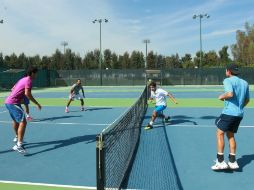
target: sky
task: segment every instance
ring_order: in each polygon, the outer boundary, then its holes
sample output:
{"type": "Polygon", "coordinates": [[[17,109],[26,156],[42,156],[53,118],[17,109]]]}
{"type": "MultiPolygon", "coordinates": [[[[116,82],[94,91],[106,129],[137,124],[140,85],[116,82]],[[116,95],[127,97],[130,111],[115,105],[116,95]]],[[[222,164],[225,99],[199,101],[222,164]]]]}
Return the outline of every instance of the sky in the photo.
{"type": "Polygon", "coordinates": [[[244,24],[247,22],[252,25],[254,24],[254,0],[139,0],[0,0],[0,20],[3,19],[4,23],[0,25],[0,51],[5,55],[25,53],[26,55],[33,56],[37,54],[41,56],[46,55],[50,56],[58,49],[63,52],[63,47],[60,43],[64,41],[68,42],[67,48],[83,56],[88,52],[100,48],[100,24],[91,22],[95,19],[108,19],[109,23],[102,22],[101,26],[102,50],[108,49],[118,54],[122,54],[126,51],[130,53],[135,50],[145,52],[146,47],[142,40],[149,38],[150,42],[147,46],[147,51],[152,51],[158,54],[169,56],[178,53],[181,57],[188,53],[193,55],[200,50],[200,26],[199,19],[193,19],[193,15],[208,14],[211,18],[202,18],[201,22],[203,51],[207,52],[213,50],[217,52],[225,45],[230,46],[236,42],[236,30],[244,30],[244,24]]]}

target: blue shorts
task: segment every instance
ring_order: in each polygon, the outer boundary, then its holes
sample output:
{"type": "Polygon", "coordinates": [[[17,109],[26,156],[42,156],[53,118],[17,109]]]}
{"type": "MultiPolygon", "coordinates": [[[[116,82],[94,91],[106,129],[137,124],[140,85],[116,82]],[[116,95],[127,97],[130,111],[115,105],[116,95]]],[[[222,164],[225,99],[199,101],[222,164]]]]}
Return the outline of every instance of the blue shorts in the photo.
{"type": "Polygon", "coordinates": [[[25,96],[24,95],[23,102],[26,106],[27,105],[31,103],[30,102],[29,99],[25,96]]]}
{"type": "Polygon", "coordinates": [[[162,105],[161,106],[157,106],[155,107],[155,111],[157,114],[161,114],[162,111],[166,109],[166,106],[162,105]]]}
{"type": "Polygon", "coordinates": [[[24,111],[19,103],[18,105],[16,104],[5,104],[5,105],[9,112],[11,117],[13,120],[14,121],[18,123],[25,121],[26,121],[26,119],[24,111]]]}
{"type": "Polygon", "coordinates": [[[231,131],[229,132],[237,133],[238,128],[242,119],[242,117],[226,115],[227,114],[221,114],[219,118],[216,119],[215,123],[218,128],[224,132],[231,131]]]}

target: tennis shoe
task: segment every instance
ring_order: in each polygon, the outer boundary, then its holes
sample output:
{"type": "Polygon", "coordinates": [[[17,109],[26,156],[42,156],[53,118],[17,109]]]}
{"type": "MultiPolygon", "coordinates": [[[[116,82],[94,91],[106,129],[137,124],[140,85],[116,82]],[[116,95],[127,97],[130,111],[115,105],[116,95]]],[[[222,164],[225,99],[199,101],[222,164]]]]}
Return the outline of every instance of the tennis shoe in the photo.
{"type": "Polygon", "coordinates": [[[69,113],[69,109],[67,107],[65,110],[66,113],[69,113]]]}
{"type": "Polygon", "coordinates": [[[153,126],[149,124],[143,129],[148,130],[153,128],[153,126]]]}
{"type": "Polygon", "coordinates": [[[16,142],[18,141],[18,137],[16,137],[18,136],[14,137],[13,142],[17,143],[16,142]]]}
{"type": "Polygon", "coordinates": [[[27,121],[32,121],[34,119],[30,116],[28,116],[26,117],[27,121]]]}
{"type": "Polygon", "coordinates": [[[81,107],[81,111],[84,111],[85,110],[84,107],[81,107]]]}
{"type": "Polygon", "coordinates": [[[170,121],[170,116],[166,116],[164,119],[164,122],[169,123],[170,122],[169,119],[170,121]]]}
{"type": "Polygon", "coordinates": [[[239,169],[239,165],[238,165],[237,161],[233,162],[233,163],[229,161],[228,164],[229,168],[234,170],[235,169],[239,169]]]}
{"type": "Polygon", "coordinates": [[[228,169],[228,166],[226,162],[225,161],[221,162],[219,162],[216,158],[215,165],[214,165],[210,168],[213,170],[223,170],[228,169]]]}
{"type": "Polygon", "coordinates": [[[15,145],[14,145],[12,149],[15,151],[17,151],[22,154],[25,154],[26,152],[26,151],[23,145],[18,146],[17,144],[15,145]]]}

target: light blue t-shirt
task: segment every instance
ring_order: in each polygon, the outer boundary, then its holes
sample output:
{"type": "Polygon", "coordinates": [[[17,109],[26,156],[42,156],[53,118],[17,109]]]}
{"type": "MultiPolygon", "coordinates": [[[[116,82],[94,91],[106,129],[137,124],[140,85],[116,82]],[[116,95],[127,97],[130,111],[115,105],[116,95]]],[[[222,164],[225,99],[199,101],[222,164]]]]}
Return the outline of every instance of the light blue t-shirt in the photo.
{"type": "Polygon", "coordinates": [[[244,80],[236,76],[232,76],[232,77],[227,78],[223,81],[225,93],[228,92],[233,92],[233,97],[224,101],[224,108],[222,112],[224,114],[234,116],[238,116],[243,117],[244,110],[243,112],[243,110],[246,99],[249,99],[249,88],[248,83],[244,80]]]}

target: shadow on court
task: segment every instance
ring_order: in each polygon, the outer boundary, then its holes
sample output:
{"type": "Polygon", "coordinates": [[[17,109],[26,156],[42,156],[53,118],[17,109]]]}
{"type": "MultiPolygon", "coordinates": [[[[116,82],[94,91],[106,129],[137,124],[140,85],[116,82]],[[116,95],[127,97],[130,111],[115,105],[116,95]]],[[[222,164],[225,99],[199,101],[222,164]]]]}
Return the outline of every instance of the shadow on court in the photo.
{"type": "Polygon", "coordinates": [[[237,159],[237,161],[239,165],[240,168],[239,171],[242,171],[245,166],[249,164],[253,161],[254,161],[254,154],[250,154],[252,155],[243,155],[241,158],[237,159]]]}
{"type": "Polygon", "coordinates": [[[217,116],[203,116],[199,118],[202,119],[208,119],[206,120],[213,119],[217,119],[219,117],[217,116]]]}
{"type": "Polygon", "coordinates": [[[53,147],[42,150],[37,152],[32,153],[28,153],[27,155],[24,156],[32,156],[43,153],[51,151],[68,146],[79,143],[84,142],[86,142],[86,144],[92,143],[96,141],[96,135],[82,135],[84,136],[80,136],[69,138],[70,139],[60,140],[44,142],[40,142],[30,143],[25,144],[25,147],[28,151],[29,152],[30,149],[40,147],[52,145],[54,145],[53,147]]]}
{"type": "Polygon", "coordinates": [[[109,108],[105,107],[106,108],[87,108],[86,111],[90,111],[103,110],[111,109],[113,108],[109,108]]]}
{"type": "Polygon", "coordinates": [[[33,119],[33,122],[37,122],[48,121],[52,121],[62,119],[77,118],[82,117],[82,115],[77,115],[79,116],[65,116],[53,117],[38,119],[33,119]]]}

